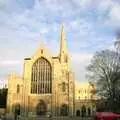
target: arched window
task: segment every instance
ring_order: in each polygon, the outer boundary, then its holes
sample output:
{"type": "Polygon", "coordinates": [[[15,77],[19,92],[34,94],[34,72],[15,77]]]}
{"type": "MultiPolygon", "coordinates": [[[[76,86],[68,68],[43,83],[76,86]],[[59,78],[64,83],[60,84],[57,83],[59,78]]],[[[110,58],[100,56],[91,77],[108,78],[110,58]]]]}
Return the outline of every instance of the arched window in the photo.
{"type": "Polygon", "coordinates": [[[18,83],[17,88],[17,94],[21,93],[20,92],[20,85],[18,83]]]}
{"type": "Polygon", "coordinates": [[[41,54],[43,54],[43,49],[41,49],[41,54]]]}
{"type": "Polygon", "coordinates": [[[36,94],[43,94],[52,93],[52,70],[51,65],[47,60],[43,58],[40,58],[33,64],[32,69],[31,84],[31,93],[36,94]]]}
{"type": "Polygon", "coordinates": [[[62,84],[62,92],[65,92],[66,88],[66,85],[64,81],[62,84]]]}
{"type": "Polygon", "coordinates": [[[67,63],[68,63],[68,56],[66,54],[64,57],[64,62],[67,63]]]}

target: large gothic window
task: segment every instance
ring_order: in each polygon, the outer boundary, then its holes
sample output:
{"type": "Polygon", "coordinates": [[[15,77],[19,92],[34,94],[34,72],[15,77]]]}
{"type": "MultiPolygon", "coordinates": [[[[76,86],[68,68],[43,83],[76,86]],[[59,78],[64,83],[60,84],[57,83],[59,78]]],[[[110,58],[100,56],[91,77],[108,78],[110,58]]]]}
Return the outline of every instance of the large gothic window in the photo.
{"type": "Polygon", "coordinates": [[[52,91],[52,71],[50,63],[45,59],[44,58],[40,58],[33,64],[32,69],[31,84],[31,93],[36,94],[42,94],[40,93],[44,94],[51,93],[52,91]]]}

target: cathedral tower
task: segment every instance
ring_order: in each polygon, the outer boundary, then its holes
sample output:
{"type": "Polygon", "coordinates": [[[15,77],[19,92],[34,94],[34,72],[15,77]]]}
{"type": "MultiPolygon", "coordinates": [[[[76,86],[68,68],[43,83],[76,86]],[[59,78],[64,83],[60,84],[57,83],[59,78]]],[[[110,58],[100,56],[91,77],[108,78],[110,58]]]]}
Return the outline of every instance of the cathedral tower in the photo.
{"type": "Polygon", "coordinates": [[[9,78],[8,89],[7,109],[9,113],[13,113],[25,116],[27,116],[31,118],[35,117],[35,119],[40,116],[52,115],[53,116],[73,116],[74,110],[74,87],[73,74],[70,69],[69,66],[68,54],[66,42],[66,37],[64,29],[64,25],[62,25],[61,36],[60,50],[59,57],[57,56],[51,56],[45,47],[42,44],[41,48],[36,51],[35,54],[28,58],[24,58],[24,70],[23,75],[21,78],[15,75],[13,75],[9,78]]]}

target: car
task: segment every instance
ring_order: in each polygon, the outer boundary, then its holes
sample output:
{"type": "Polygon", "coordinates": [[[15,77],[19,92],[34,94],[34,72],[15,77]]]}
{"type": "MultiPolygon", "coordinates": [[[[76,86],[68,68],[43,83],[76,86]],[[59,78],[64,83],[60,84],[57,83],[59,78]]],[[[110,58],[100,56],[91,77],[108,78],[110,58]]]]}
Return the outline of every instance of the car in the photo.
{"type": "Polygon", "coordinates": [[[120,114],[118,114],[111,112],[96,112],[95,119],[96,120],[120,120],[120,114]]]}

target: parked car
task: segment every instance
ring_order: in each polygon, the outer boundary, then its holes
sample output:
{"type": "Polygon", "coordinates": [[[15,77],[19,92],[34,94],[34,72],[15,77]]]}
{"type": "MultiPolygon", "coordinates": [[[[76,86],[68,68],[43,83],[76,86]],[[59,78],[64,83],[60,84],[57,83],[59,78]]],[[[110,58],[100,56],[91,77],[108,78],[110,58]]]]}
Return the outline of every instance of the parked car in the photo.
{"type": "Polygon", "coordinates": [[[95,120],[120,120],[120,114],[118,114],[111,112],[97,112],[95,116],[95,120]]]}

